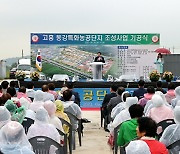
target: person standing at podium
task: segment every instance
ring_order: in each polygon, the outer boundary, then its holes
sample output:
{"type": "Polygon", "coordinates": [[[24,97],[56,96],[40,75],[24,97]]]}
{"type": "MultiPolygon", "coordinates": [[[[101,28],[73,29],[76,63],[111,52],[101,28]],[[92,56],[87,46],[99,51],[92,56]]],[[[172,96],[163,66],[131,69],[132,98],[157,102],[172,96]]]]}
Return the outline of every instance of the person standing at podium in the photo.
{"type": "Polygon", "coordinates": [[[104,57],[102,55],[101,57],[101,52],[96,53],[98,54],[96,58],[95,56],[94,62],[100,62],[105,63],[104,57]]]}

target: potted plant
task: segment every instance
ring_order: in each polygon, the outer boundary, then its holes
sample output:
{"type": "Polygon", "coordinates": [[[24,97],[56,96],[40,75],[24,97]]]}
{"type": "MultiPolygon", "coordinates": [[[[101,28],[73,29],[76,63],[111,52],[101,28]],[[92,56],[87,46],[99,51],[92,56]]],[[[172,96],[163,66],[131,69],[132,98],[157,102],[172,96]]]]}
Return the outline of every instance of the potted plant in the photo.
{"type": "Polygon", "coordinates": [[[16,79],[20,81],[24,81],[24,80],[26,76],[25,72],[21,71],[17,71],[15,75],[16,79]]]}
{"type": "Polygon", "coordinates": [[[166,80],[167,82],[171,82],[171,81],[173,78],[174,77],[172,72],[165,71],[163,74],[162,79],[166,80]]]}
{"type": "Polygon", "coordinates": [[[153,70],[149,75],[150,80],[153,82],[157,82],[158,81],[160,77],[160,72],[159,74],[157,70],[153,70]]]}
{"type": "Polygon", "coordinates": [[[40,77],[40,76],[39,72],[35,71],[31,73],[30,72],[30,77],[32,80],[33,81],[38,81],[40,77]]]}

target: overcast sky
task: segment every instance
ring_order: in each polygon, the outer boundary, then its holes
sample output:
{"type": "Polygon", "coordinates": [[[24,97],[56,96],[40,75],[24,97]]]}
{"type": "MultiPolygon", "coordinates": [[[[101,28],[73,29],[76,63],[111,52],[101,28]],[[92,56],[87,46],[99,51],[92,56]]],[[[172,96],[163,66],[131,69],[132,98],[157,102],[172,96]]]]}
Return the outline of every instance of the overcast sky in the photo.
{"type": "Polygon", "coordinates": [[[50,32],[59,33],[160,33],[162,47],[172,48],[175,47],[174,51],[177,53],[180,52],[180,0],[0,0],[0,47],[1,59],[10,57],[21,56],[21,50],[24,50],[25,55],[30,55],[30,32],[42,32],[46,33],[50,32]]]}

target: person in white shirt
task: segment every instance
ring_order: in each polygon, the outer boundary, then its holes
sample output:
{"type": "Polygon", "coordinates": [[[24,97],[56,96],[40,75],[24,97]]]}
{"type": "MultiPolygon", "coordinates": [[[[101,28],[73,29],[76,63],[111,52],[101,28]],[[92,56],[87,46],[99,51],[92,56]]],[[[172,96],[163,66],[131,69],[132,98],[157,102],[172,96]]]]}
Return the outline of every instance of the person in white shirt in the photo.
{"type": "Polygon", "coordinates": [[[53,94],[49,93],[49,89],[48,85],[43,85],[42,88],[43,93],[44,91],[44,96],[43,100],[44,102],[49,100],[55,102],[55,99],[53,94]]]}
{"type": "Polygon", "coordinates": [[[50,124],[49,123],[49,117],[48,113],[44,107],[40,107],[37,111],[35,117],[34,125],[33,123],[29,128],[27,135],[28,139],[29,139],[36,136],[45,136],[50,138],[54,140],[59,143],[60,143],[60,139],[61,139],[59,134],[57,130],[54,125],[50,124]]]}
{"type": "Polygon", "coordinates": [[[58,129],[63,132],[65,131],[63,130],[61,121],[56,115],[55,117],[56,107],[55,103],[54,103],[51,101],[47,101],[44,103],[44,107],[47,111],[50,118],[49,119],[49,123],[52,124],[58,129]]]}
{"type": "Polygon", "coordinates": [[[32,100],[30,101],[33,101],[35,93],[34,87],[34,83],[32,82],[28,82],[26,92],[27,96],[32,100]]]}
{"type": "Polygon", "coordinates": [[[2,128],[0,132],[0,148],[2,153],[5,154],[34,154],[33,150],[32,152],[32,147],[28,140],[23,127],[19,122],[14,121],[10,121],[3,127],[2,128]]]}
{"type": "Polygon", "coordinates": [[[44,105],[44,100],[43,102],[44,97],[44,93],[40,90],[37,90],[35,93],[33,102],[31,103],[29,109],[33,110],[35,112],[42,106],[44,105]]]}

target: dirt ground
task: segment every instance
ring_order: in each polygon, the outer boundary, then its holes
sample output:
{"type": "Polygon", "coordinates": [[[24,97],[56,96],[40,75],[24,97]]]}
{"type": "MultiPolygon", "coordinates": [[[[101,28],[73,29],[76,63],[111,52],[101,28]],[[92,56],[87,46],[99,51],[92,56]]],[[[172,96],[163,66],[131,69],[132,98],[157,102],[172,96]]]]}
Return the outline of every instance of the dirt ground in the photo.
{"type": "Polygon", "coordinates": [[[82,145],[80,148],[79,144],[77,136],[76,138],[76,150],[73,150],[73,154],[110,154],[114,153],[112,151],[107,144],[107,140],[108,140],[109,133],[105,132],[100,126],[100,111],[83,111],[83,118],[86,118],[92,122],[84,124],[84,135],[82,138],[82,145]]]}

